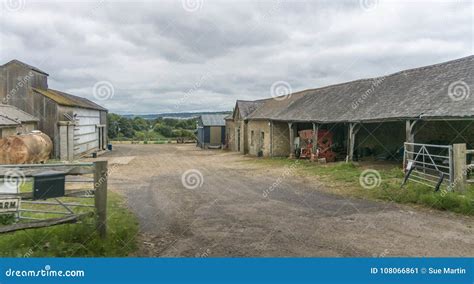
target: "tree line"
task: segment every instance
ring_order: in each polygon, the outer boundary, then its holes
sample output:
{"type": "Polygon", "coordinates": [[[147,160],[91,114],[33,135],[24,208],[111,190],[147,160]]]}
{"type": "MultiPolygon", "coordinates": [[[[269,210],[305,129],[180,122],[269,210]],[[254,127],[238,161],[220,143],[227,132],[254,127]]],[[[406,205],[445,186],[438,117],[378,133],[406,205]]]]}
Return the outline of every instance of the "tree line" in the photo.
{"type": "Polygon", "coordinates": [[[141,117],[137,117],[131,118],[112,113],[107,115],[108,125],[108,135],[110,140],[133,140],[150,141],[171,138],[183,137],[191,139],[195,138],[194,132],[196,128],[197,118],[187,119],[159,118],[155,119],[145,119],[141,117]]]}

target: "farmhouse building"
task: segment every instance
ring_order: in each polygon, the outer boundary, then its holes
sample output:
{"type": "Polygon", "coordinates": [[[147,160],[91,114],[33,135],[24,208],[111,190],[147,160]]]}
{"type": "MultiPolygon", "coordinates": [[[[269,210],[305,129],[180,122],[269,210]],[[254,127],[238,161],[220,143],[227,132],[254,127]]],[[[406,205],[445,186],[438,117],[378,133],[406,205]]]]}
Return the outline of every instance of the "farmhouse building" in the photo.
{"type": "Polygon", "coordinates": [[[202,115],[198,118],[197,133],[197,138],[198,140],[197,145],[202,148],[215,148],[222,147],[225,143],[225,118],[228,114],[208,114],[206,115],[202,115]]]}
{"type": "Polygon", "coordinates": [[[444,63],[407,70],[376,78],[364,79],[297,92],[285,96],[255,101],[237,101],[231,118],[227,119],[226,124],[229,135],[228,148],[245,154],[267,156],[283,156],[292,157],[305,154],[304,149],[308,144],[313,153],[318,153],[330,160],[348,160],[370,158],[383,160],[392,159],[398,160],[402,156],[404,142],[412,142],[442,144],[466,143],[468,148],[474,149],[474,55],[444,63]]]}
{"type": "Polygon", "coordinates": [[[2,138],[13,135],[28,133],[32,131],[37,129],[39,119],[13,106],[4,104],[0,104],[0,138],[2,138]]]}
{"type": "Polygon", "coordinates": [[[0,101],[4,104],[14,106],[23,111],[38,118],[38,129],[50,137],[54,145],[53,156],[62,160],[72,160],[93,152],[97,152],[106,148],[107,138],[107,124],[106,120],[107,110],[87,99],[48,88],[48,74],[37,68],[17,60],[13,60],[0,67],[0,101]]]}

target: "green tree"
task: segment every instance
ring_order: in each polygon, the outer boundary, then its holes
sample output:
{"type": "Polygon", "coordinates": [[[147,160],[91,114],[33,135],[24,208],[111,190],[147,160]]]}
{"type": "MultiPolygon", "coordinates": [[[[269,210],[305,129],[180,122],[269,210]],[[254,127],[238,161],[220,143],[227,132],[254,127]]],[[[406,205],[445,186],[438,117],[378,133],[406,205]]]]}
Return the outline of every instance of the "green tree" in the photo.
{"type": "Polygon", "coordinates": [[[136,131],[143,131],[148,130],[148,121],[145,119],[141,117],[134,117],[132,123],[133,129],[136,131]]]}
{"type": "Polygon", "coordinates": [[[127,118],[122,116],[119,121],[119,130],[123,135],[125,137],[129,138],[133,138],[135,133],[131,120],[127,118]]]}
{"type": "Polygon", "coordinates": [[[121,117],[122,116],[113,113],[109,113],[108,115],[107,113],[108,131],[108,136],[110,139],[114,139],[118,137],[119,135],[119,121],[121,117]]]}

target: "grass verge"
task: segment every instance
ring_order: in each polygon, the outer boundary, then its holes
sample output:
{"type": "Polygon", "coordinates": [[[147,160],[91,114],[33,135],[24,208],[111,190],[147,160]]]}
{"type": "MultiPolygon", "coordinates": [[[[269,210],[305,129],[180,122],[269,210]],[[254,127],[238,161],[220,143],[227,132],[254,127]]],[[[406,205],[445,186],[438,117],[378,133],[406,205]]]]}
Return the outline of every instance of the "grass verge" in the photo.
{"type": "Polygon", "coordinates": [[[134,215],[127,209],[123,203],[123,199],[116,193],[109,191],[108,198],[108,234],[106,239],[100,239],[95,229],[95,217],[83,219],[80,223],[60,225],[52,227],[20,231],[0,235],[0,255],[3,257],[78,257],[107,256],[111,257],[126,256],[133,252],[137,249],[136,237],[138,230],[138,223],[134,215]]]}
{"type": "Polygon", "coordinates": [[[402,189],[403,172],[399,166],[389,166],[375,163],[371,164],[338,163],[320,164],[312,163],[307,160],[291,160],[284,158],[267,158],[265,159],[253,159],[248,161],[266,166],[293,167],[296,174],[310,177],[314,177],[325,185],[322,189],[329,192],[352,197],[369,199],[390,201],[407,204],[415,204],[440,210],[444,210],[467,215],[474,215],[474,186],[469,186],[465,192],[454,192],[442,190],[436,192],[430,187],[412,182],[408,182],[402,189]],[[363,172],[368,169],[376,170],[380,177],[373,188],[363,187],[360,179],[363,172]]]}

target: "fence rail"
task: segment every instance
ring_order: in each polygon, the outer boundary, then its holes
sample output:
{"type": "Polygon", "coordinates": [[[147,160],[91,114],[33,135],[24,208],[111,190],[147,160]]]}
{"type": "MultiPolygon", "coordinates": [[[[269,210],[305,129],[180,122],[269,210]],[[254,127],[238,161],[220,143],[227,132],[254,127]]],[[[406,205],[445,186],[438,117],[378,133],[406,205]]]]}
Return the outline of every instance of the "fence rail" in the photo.
{"type": "Polygon", "coordinates": [[[404,167],[406,171],[406,176],[403,184],[405,184],[408,180],[434,188],[437,190],[442,186],[450,187],[454,181],[453,156],[453,150],[452,145],[436,145],[432,144],[410,143],[404,143],[404,167]]]}
{"type": "Polygon", "coordinates": [[[471,161],[468,165],[467,163],[467,174],[466,172],[467,177],[466,182],[469,183],[474,184],[474,157],[473,158],[474,154],[474,149],[470,149],[466,150],[466,152],[467,155],[471,155],[471,161]]]}
{"type": "MultiPolygon", "coordinates": [[[[35,228],[52,226],[60,224],[75,222],[84,217],[94,213],[94,211],[84,212],[84,210],[95,208],[95,213],[97,216],[97,229],[101,237],[105,237],[106,233],[107,171],[107,161],[98,161],[93,163],[77,163],[65,164],[61,163],[49,164],[0,165],[0,175],[4,180],[9,179],[21,179],[22,185],[15,194],[8,193],[2,194],[0,191],[0,198],[14,197],[20,200],[16,211],[15,224],[0,227],[0,233],[35,228]],[[61,192],[61,196],[57,196],[35,200],[34,185],[29,190],[22,187],[27,187],[31,181],[34,181],[38,174],[44,173],[54,171],[64,174],[63,185],[61,192]],[[79,201],[84,198],[94,200],[93,202],[79,201]]],[[[0,212],[0,214],[11,214],[11,212],[0,212]]]]}

